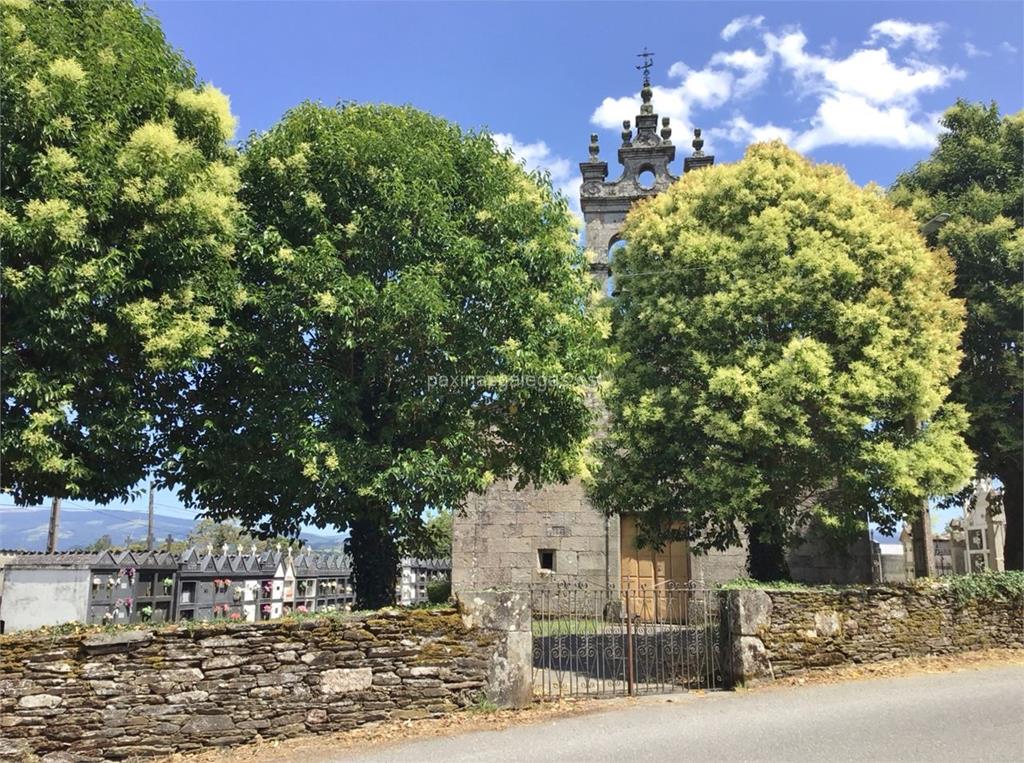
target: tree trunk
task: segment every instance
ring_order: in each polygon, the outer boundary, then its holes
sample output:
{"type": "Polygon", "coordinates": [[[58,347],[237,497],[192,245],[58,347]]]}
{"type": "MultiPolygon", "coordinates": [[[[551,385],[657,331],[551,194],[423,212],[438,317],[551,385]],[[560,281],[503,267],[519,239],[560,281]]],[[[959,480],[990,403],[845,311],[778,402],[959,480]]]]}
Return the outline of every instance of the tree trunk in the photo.
{"type": "Polygon", "coordinates": [[[930,506],[928,500],[923,500],[918,511],[911,521],[911,530],[914,570],[915,577],[920,579],[933,578],[937,577],[934,546],[934,537],[930,512],[930,506]]]}
{"type": "Polygon", "coordinates": [[[767,582],[790,579],[790,573],[785,556],[785,535],[782,525],[775,516],[754,522],[748,527],[748,572],[754,580],[767,582]]]}
{"type": "Polygon", "coordinates": [[[1003,508],[1005,519],[1004,565],[1007,570],[1024,570],[1024,495],[1022,495],[1022,475],[1018,464],[1012,464],[1009,468],[1002,470],[998,476],[1003,485],[1003,508]]]}
{"type": "Polygon", "coordinates": [[[399,563],[400,559],[394,537],[388,528],[381,522],[371,518],[358,520],[351,523],[348,547],[353,561],[353,583],[355,591],[355,608],[361,610],[371,610],[394,605],[399,563]]]}

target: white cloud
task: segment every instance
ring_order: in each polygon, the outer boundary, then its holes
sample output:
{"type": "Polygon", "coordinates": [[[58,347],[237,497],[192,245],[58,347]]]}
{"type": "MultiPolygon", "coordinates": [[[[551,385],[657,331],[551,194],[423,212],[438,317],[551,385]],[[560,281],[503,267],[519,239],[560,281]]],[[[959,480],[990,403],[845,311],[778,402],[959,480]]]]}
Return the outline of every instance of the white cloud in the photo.
{"type": "Polygon", "coordinates": [[[918,98],[921,94],[937,90],[964,76],[963,70],[906,58],[902,63],[895,63],[886,48],[860,49],[841,59],[813,55],[806,51],[807,37],[798,29],[779,36],[765,34],[767,47],[777,54],[783,68],[792,72],[802,92],[819,95],[820,101],[809,128],[794,140],[793,144],[798,150],[809,151],[821,146],[834,144],[855,145],[871,144],[909,148],[929,147],[934,144],[937,128],[931,116],[919,114],[918,98]]]}
{"type": "Polygon", "coordinates": [[[1010,43],[1005,41],[1001,43],[1000,48],[1007,53],[1014,54],[1018,52],[1018,48],[1010,43]]]}
{"type": "Polygon", "coordinates": [[[801,152],[808,152],[825,145],[867,145],[874,144],[907,148],[929,148],[934,145],[939,128],[936,114],[925,115],[924,119],[915,118],[912,110],[902,106],[879,106],[858,95],[846,93],[834,93],[825,97],[811,121],[812,127],[797,136],[792,145],[801,152]]]}
{"type": "Polygon", "coordinates": [[[868,44],[875,44],[887,38],[892,41],[893,46],[897,48],[908,42],[917,49],[923,51],[930,51],[938,48],[940,32],[937,25],[922,23],[914,23],[896,19],[889,19],[874,24],[871,28],[868,44]]]}
{"type": "Polygon", "coordinates": [[[518,160],[522,162],[528,171],[533,171],[538,169],[550,171],[552,178],[567,176],[570,171],[570,164],[568,160],[552,155],[551,151],[545,142],[541,141],[525,144],[520,142],[512,135],[508,133],[496,133],[492,137],[499,150],[511,149],[518,160]]]}
{"type": "MultiPolygon", "coordinates": [[[[694,69],[679,61],[669,68],[668,75],[679,82],[676,86],[654,86],[653,104],[657,113],[670,117],[678,135],[690,130],[699,112],[717,109],[750,93],[763,92],[770,77],[784,77],[793,87],[780,95],[795,102],[811,100],[813,114],[781,124],[767,122],[759,124],[738,113],[728,120],[700,118],[707,138],[740,143],[780,139],[804,152],[828,145],[873,145],[889,147],[917,148],[933,146],[939,129],[936,116],[921,109],[921,97],[946,87],[966,75],[959,67],[934,60],[934,54],[924,55],[938,49],[941,25],[887,19],[870,26],[869,42],[846,54],[836,54],[834,45],[811,48],[807,37],[798,26],[775,30],[764,27],[764,17],[745,16],[733,20],[722,31],[722,37],[728,40],[744,29],[761,28],[762,46],[714,52],[702,69],[694,69]]],[[[640,107],[639,96],[606,97],[592,114],[591,121],[602,128],[620,130],[623,120],[633,120],[640,107]]],[[[964,45],[969,55],[985,55],[984,51],[964,45]]],[[[1014,47],[1004,42],[1001,49],[1015,53],[1014,47]]]]}
{"type": "Polygon", "coordinates": [[[522,143],[511,133],[494,133],[492,137],[497,148],[502,151],[510,148],[514,155],[528,171],[541,170],[549,173],[553,187],[565,195],[574,214],[579,214],[579,189],[582,181],[570,160],[554,155],[548,145],[543,140],[530,143],[522,143]]]}
{"type": "Polygon", "coordinates": [[[971,58],[986,57],[992,56],[990,52],[979,48],[970,42],[965,42],[963,46],[967,56],[971,58]]]}
{"type": "Polygon", "coordinates": [[[950,68],[909,59],[902,66],[891,61],[888,49],[859,49],[845,59],[834,59],[806,53],[807,37],[800,31],[793,31],[779,37],[769,33],[764,36],[768,48],[778,55],[783,67],[793,72],[803,86],[818,91],[831,91],[854,94],[878,104],[897,102],[915,97],[919,93],[940,88],[952,80],[962,78],[965,74],[955,67],[950,68]]]}
{"type": "Polygon", "coordinates": [[[776,125],[770,122],[760,125],[751,124],[745,117],[737,116],[727,122],[723,128],[714,128],[708,131],[709,136],[722,137],[731,142],[739,144],[746,144],[764,142],[778,139],[791,145],[797,132],[790,128],[776,125]]]}
{"type": "Polygon", "coordinates": [[[950,81],[965,76],[959,69],[933,65],[909,60],[906,66],[898,66],[891,61],[887,49],[874,50],[860,50],[843,60],[830,63],[824,73],[825,79],[839,92],[858,94],[875,103],[888,103],[905,100],[918,94],[943,87],[950,81]]]}
{"type": "Polygon", "coordinates": [[[732,19],[721,31],[721,38],[727,41],[731,39],[737,34],[747,28],[760,28],[764,20],[764,16],[753,17],[753,16],[746,15],[732,19]]]}
{"type": "MultiPolygon", "coordinates": [[[[679,73],[683,78],[681,95],[688,102],[696,103],[701,106],[712,108],[719,106],[728,100],[732,92],[733,75],[726,71],[707,69],[700,70],[688,70],[679,73]]],[[[682,64],[673,64],[674,69],[682,64]]]]}
{"type": "MultiPolygon", "coordinates": [[[[596,126],[608,129],[620,129],[624,120],[632,121],[639,112],[641,100],[638,95],[615,98],[606,97],[591,115],[591,122],[596,126]]],[[[674,127],[684,127],[690,124],[690,106],[683,99],[678,88],[665,88],[654,85],[652,101],[659,115],[669,117],[674,127]]]]}
{"type": "Polygon", "coordinates": [[[711,65],[725,66],[740,70],[743,74],[735,81],[734,92],[738,96],[754,91],[764,83],[769,76],[773,55],[769,52],[760,55],[752,49],[746,49],[729,52],[716,52],[709,61],[711,65]]]}
{"type": "MultiPolygon", "coordinates": [[[[669,68],[669,76],[682,79],[677,87],[652,86],[652,101],[659,116],[669,118],[676,131],[688,131],[692,128],[691,112],[694,107],[715,108],[728,101],[733,93],[733,74],[727,70],[706,68],[699,70],[692,69],[682,62],[676,62],[669,68]]],[[[639,112],[641,100],[638,94],[616,98],[606,97],[591,115],[591,122],[597,126],[608,129],[620,129],[624,120],[632,121],[639,112]]]]}

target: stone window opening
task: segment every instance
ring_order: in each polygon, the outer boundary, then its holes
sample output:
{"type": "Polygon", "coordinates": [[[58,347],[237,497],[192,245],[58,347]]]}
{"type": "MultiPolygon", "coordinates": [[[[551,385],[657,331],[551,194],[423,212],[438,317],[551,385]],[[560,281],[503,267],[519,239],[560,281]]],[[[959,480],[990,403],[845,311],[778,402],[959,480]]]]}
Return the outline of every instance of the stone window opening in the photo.
{"type": "Polygon", "coordinates": [[[609,246],[606,258],[609,266],[609,276],[605,285],[605,292],[606,296],[618,296],[621,291],[621,286],[618,282],[615,276],[616,267],[615,260],[617,254],[626,247],[626,242],[616,235],[609,246]]]}
{"type": "Polygon", "coordinates": [[[555,572],[556,568],[556,552],[552,549],[538,549],[538,560],[540,570],[545,571],[555,572]]]}

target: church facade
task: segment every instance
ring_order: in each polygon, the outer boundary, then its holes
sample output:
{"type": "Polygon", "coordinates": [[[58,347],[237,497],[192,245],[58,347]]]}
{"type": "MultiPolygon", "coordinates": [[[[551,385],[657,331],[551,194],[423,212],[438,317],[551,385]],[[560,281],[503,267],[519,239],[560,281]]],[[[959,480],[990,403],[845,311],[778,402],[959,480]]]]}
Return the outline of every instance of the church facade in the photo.
{"type": "MultiPolygon", "coordinates": [[[[686,543],[674,543],[659,552],[636,548],[635,520],[628,516],[606,516],[591,505],[579,480],[566,483],[516,491],[514,481],[495,482],[484,494],[470,496],[465,513],[454,518],[452,573],[453,592],[464,593],[493,588],[520,587],[552,580],[569,580],[593,586],[624,589],[641,585],[694,582],[710,586],[745,574],[746,551],[743,547],[705,555],[692,555],[686,543]]],[[[659,119],[651,102],[653,91],[645,74],[640,108],[634,124],[624,121],[617,157],[622,174],[609,181],[609,164],[601,159],[597,134],[591,135],[588,160],[579,164],[583,179],[580,195],[591,274],[604,292],[612,275],[612,255],[628,211],[634,203],[662,192],[679,178],[670,171],[676,154],[669,117],[659,119]]],[[[692,155],[684,158],[683,173],[712,165],[715,157],[703,155],[700,131],[696,129],[692,155]]]]}

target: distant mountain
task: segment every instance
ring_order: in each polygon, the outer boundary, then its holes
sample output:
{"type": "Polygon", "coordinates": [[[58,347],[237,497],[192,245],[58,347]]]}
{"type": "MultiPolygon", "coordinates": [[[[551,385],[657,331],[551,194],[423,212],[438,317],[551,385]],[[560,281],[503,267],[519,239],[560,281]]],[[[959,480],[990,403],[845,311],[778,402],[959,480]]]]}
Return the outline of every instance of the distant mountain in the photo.
{"type": "MultiPolygon", "coordinates": [[[[115,545],[123,545],[128,538],[133,542],[145,540],[147,531],[147,516],[145,512],[111,509],[88,509],[64,507],[61,511],[58,550],[66,550],[89,545],[108,534],[115,545]]],[[[45,551],[49,520],[49,507],[0,507],[0,548],[33,551],[45,551]]],[[[170,534],[177,540],[183,540],[193,528],[195,520],[158,514],[154,514],[154,534],[158,544],[170,534]]],[[[339,547],[345,535],[337,533],[304,533],[300,536],[311,548],[323,550],[339,547]]]]}

